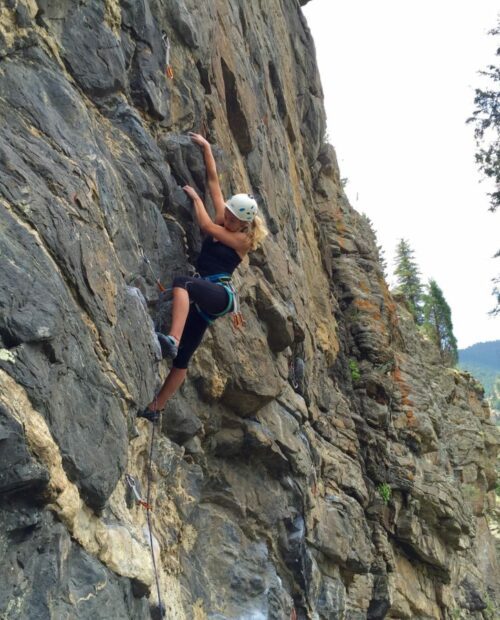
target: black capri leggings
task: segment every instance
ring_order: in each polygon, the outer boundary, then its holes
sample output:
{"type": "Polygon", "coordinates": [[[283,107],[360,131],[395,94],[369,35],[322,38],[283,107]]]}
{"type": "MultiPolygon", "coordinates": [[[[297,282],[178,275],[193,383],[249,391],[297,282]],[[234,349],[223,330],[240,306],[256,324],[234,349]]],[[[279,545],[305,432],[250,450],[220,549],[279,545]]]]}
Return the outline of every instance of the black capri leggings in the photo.
{"type": "Polygon", "coordinates": [[[229,303],[229,294],[223,286],[198,278],[180,276],[175,278],[173,282],[173,288],[177,287],[184,288],[188,293],[191,305],[179,346],[178,354],[173,361],[173,367],[186,370],[190,359],[201,342],[208,325],[208,323],[197,310],[194,304],[198,305],[202,311],[210,315],[215,315],[224,311],[229,303]]]}

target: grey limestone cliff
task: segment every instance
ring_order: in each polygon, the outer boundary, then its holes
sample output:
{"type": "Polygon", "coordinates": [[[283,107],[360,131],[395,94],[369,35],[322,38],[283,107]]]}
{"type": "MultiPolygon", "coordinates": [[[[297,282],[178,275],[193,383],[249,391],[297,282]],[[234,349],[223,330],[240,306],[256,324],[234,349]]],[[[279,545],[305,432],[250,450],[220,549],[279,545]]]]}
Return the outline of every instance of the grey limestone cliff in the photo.
{"type": "Polygon", "coordinates": [[[252,190],[272,234],[236,273],[247,327],[235,334],[227,318],[217,320],[194,358],[187,383],[165,409],[153,449],[152,482],[154,546],[167,618],[175,620],[422,619],[493,618],[500,601],[500,572],[488,520],[495,501],[495,462],[499,439],[482,395],[469,376],[441,365],[437,351],[419,334],[407,310],[386,288],[370,223],[351,208],[343,192],[333,147],[325,142],[325,117],[313,43],[298,0],[3,0],[0,7],[0,618],[11,620],[158,618],[157,597],[144,508],[128,499],[126,474],[133,475],[145,490],[151,426],[134,413],[148,402],[167,371],[153,331],[167,326],[171,300],[155,288],[156,275],[166,285],[193,266],[201,237],[182,185],[191,184],[207,199],[202,155],[185,133],[201,131],[213,142],[224,194],[252,190]],[[173,78],[167,77],[165,35],[169,38],[173,78]]]}

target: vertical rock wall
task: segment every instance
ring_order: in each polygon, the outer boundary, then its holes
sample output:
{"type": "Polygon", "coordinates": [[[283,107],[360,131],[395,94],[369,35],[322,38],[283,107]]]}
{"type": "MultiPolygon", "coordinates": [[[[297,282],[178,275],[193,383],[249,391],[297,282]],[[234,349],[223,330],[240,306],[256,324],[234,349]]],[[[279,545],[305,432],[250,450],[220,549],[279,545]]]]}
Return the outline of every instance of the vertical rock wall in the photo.
{"type": "Polygon", "coordinates": [[[217,320],[194,358],[186,386],[167,406],[155,445],[152,482],[154,539],[163,602],[171,619],[491,618],[499,599],[499,569],[488,527],[488,510],[494,506],[495,460],[499,440],[480,392],[467,375],[441,367],[436,350],[419,336],[407,311],[386,289],[370,224],[350,207],[343,193],[333,148],[324,142],[325,118],[312,40],[297,0],[220,0],[200,3],[193,0],[8,0],[0,5],[0,257],[0,542],[1,556],[0,617],[8,619],[145,618],[159,614],[144,509],[130,500],[124,474],[134,475],[145,491],[150,432],[147,421],[133,422],[137,408],[147,403],[167,371],[153,331],[168,324],[169,296],[158,297],[154,277],[166,283],[192,266],[201,240],[192,209],[180,187],[187,182],[206,195],[202,154],[184,135],[191,130],[204,132],[214,144],[224,194],[252,190],[272,232],[265,245],[240,267],[235,279],[242,297],[246,329],[233,334],[228,319],[217,320]],[[169,37],[174,78],[166,77],[164,33],[169,37]]]}

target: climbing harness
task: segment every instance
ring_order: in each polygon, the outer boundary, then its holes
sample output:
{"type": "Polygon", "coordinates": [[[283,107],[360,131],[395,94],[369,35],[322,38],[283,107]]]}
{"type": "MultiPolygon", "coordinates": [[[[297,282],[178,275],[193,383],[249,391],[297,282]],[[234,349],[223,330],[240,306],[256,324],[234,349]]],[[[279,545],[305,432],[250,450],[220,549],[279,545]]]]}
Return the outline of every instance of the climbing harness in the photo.
{"type": "Polygon", "coordinates": [[[168,79],[173,79],[174,75],[173,69],[170,63],[170,41],[166,33],[163,32],[162,38],[165,48],[165,73],[168,79]]]}
{"type": "Polygon", "coordinates": [[[195,274],[194,277],[200,277],[201,279],[215,283],[224,287],[228,294],[229,300],[227,306],[222,312],[214,314],[208,314],[201,309],[198,304],[194,304],[201,317],[210,325],[214,322],[216,318],[222,317],[231,311],[232,317],[233,327],[239,329],[243,327],[244,323],[240,308],[239,299],[238,294],[232,282],[230,274],[224,273],[204,276],[199,276],[199,274],[195,274]]]}
{"type": "MultiPolygon", "coordinates": [[[[225,315],[231,311],[232,319],[232,324],[235,329],[242,329],[244,325],[244,320],[240,308],[239,296],[232,282],[230,274],[226,273],[205,276],[201,276],[195,271],[192,277],[199,278],[218,284],[224,287],[228,294],[229,300],[227,306],[222,312],[215,314],[209,314],[205,312],[196,304],[195,305],[198,312],[209,325],[213,323],[215,319],[225,315]]],[[[173,287],[164,287],[153,269],[150,261],[146,255],[142,247],[139,248],[144,262],[148,265],[149,269],[158,288],[161,293],[171,292],[173,287]]]]}

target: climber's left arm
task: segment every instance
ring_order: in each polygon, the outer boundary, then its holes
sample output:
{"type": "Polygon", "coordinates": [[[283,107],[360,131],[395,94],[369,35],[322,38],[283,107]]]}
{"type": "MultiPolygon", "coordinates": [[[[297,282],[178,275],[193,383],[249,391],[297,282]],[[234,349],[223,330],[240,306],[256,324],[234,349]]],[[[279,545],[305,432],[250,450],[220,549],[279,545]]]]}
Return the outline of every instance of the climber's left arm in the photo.
{"type": "Polygon", "coordinates": [[[188,196],[192,199],[195,209],[196,220],[202,231],[206,232],[205,231],[207,227],[214,223],[208,214],[206,210],[205,206],[203,202],[194,189],[191,186],[187,185],[182,188],[188,196]]]}

